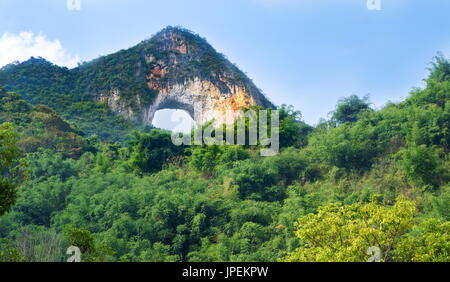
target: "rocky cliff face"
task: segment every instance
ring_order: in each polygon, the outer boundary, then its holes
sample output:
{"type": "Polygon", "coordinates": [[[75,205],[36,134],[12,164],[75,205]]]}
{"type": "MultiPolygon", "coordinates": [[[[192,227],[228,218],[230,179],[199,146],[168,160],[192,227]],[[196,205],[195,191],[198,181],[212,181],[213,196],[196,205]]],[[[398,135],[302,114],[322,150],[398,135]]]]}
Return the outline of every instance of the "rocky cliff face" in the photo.
{"type": "MultiPolygon", "coordinates": [[[[222,55],[216,52],[205,40],[189,31],[179,28],[168,27],[149,39],[130,49],[112,55],[113,60],[108,56],[101,58],[92,65],[96,68],[94,75],[99,72],[109,72],[105,69],[110,65],[102,61],[114,61],[120,65],[125,61],[128,65],[121,68],[130,75],[130,79],[139,84],[144,82],[147,89],[143,91],[135,91],[130,94],[127,83],[117,83],[117,86],[107,85],[90,87],[90,92],[97,100],[108,104],[111,109],[129,119],[137,120],[150,125],[155,113],[158,109],[181,109],[187,111],[197,123],[204,123],[213,119],[222,123],[227,122],[226,112],[236,113],[242,107],[261,106],[265,108],[275,107],[261,92],[245,74],[232,64],[222,55]]],[[[89,70],[90,64],[81,68],[89,70]]],[[[118,77],[119,81],[124,81],[124,77],[118,77]]],[[[118,73],[113,73],[116,78],[118,73]]]]}
{"type": "Polygon", "coordinates": [[[202,124],[213,119],[221,123],[234,120],[236,111],[244,107],[259,106],[266,108],[275,108],[245,74],[218,52],[203,38],[187,30],[180,28],[168,27],[149,39],[131,48],[87,62],[71,70],[57,66],[40,58],[33,58],[21,64],[12,64],[0,70],[0,82],[12,90],[17,90],[24,93],[26,98],[33,103],[58,107],[69,97],[74,101],[96,101],[107,105],[113,111],[131,121],[150,125],[156,111],[160,109],[181,109],[187,111],[197,123],[202,124]],[[50,91],[56,97],[56,93],[63,94],[57,99],[49,98],[50,91]],[[227,121],[226,112],[231,112],[231,119],[227,121]]]}

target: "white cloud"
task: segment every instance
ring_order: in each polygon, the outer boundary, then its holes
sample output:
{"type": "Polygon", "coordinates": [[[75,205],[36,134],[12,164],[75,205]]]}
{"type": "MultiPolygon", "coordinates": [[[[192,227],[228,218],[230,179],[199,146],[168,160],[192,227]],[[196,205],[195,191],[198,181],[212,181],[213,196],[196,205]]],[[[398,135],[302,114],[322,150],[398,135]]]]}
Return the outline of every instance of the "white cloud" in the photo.
{"type": "Polygon", "coordinates": [[[63,48],[61,42],[58,40],[48,40],[45,35],[39,34],[35,34],[32,32],[23,32],[16,34],[4,33],[0,38],[0,67],[18,60],[21,62],[27,60],[32,56],[37,57],[42,57],[49,61],[58,65],[65,66],[71,68],[76,66],[79,61],[78,55],[71,55],[63,48]]]}

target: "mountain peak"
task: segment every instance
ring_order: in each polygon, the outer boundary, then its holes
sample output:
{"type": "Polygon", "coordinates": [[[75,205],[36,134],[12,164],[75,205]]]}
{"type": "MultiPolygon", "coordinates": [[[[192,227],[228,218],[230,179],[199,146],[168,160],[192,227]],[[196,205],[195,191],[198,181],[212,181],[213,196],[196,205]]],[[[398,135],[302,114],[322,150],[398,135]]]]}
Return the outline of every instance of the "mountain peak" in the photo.
{"type": "Polygon", "coordinates": [[[199,39],[199,37],[194,34],[190,31],[186,29],[180,27],[176,27],[168,26],[159,32],[153,37],[151,41],[156,43],[161,51],[177,51],[182,54],[187,54],[188,50],[188,42],[194,39],[199,39]]]}
{"type": "Polygon", "coordinates": [[[41,64],[48,65],[52,65],[54,64],[44,58],[39,56],[37,57],[32,56],[27,60],[22,63],[29,64],[41,64]]]}
{"type": "Polygon", "coordinates": [[[31,56],[29,59],[22,62],[18,61],[17,60],[2,67],[0,69],[8,69],[13,68],[17,66],[35,65],[48,66],[53,66],[54,64],[42,57],[37,57],[31,56]]]}
{"type": "Polygon", "coordinates": [[[193,53],[206,52],[204,51],[216,52],[214,48],[203,38],[199,35],[185,28],[178,26],[168,26],[159,32],[155,34],[152,38],[143,42],[152,45],[160,51],[169,51],[178,52],[182,54],[193,53]]]}
{"type": "Polygon", "coordinates": [[[180,26],[170,26],[170,25],[164,28],[155,35],[155,37],[157,37],[166,34],[186,35],[190,35],[197,36],[194,32],[190,30],[180,26]]]}
{"type": "Polygon", "coordinates": [[[224,121],[226,111],[236,112],[242,108],[256,105],[266,108],[274,108],[274,106],[242,71],[222,54],[218,52],[203,38],[197,34],[181,27],[168,26],[149,39],[142,42],[136,46],[99,59],[92,67],[98,70],[93,72],[89,67],[84,69],[91,73],[90,78],[95,77],[97,73],[110,73],[114,78],[108,79],[113,83],[101,87],[95,96],[100,101],[108,104],[113,110],[130,119],[136,119],[146,124],[150,124],[156,111],[160,109],[181,109],[187,111],[196,122],[203,123],[215,118],[219,122],[224,121]],[[195,116],[194,110],[197,106],[203,109],[201,117],[195,116]],[[129,85],[140,85],[130,89],[129,85]],[[104,70],[109,67],[115,71],[104,70]]]}
{"type": "Polygon", "coordinates": [[[261,106],[265,108],[274,108],[274,106],[239,68],[218,52],[203,38],[189,30],[179,27],[168,26],[150,38],[131,48],[98,58],[73,69],[60,68],[41,58],[32,58],[23,64],[33,68],[55,69],[48,78],[34,77],[35,83],[39,84],[41,79],[46,79],[46,84],[51,90],[59,80],[67,81],[70,88],[60,89],[65,93],[70,93],[81,100],[88,99],[106,104],[116,113],[130,120],[150,125],[156,111],[162,109],[179,109],[187,111],[197,123],[204,123],[213,119],[219,122],[223,122],[227,111],[236,112],[242,108],[253,106],[261,106]],[[194,113],[197,108],[202,108],[200,117],[194,113]]]}

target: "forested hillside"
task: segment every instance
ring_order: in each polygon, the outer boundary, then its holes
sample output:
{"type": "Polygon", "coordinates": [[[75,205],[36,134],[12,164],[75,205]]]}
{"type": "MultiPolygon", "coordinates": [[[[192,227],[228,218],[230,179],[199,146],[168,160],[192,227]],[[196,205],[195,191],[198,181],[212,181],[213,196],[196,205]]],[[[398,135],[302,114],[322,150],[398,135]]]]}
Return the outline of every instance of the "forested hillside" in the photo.
{"type": "MultiPolygon", "coordinates": [[[[24,87],[13,93],[0,88],[0,261],[64,261],[67,246],[80,246],[85,261],[368,261],[367,248],[374,246],[380,248],[382,261],[450,261],[450,61],[438,56],[433,63],[423,89],[414,89],[402,103],[389,103],[379,110],[373,109],[368,98],[353,96],[340,100],[330,117],[313,127],[302,122],[301,114],[288,106],[281,106],[280,154],[272,157],[260,157],[258,146],[199,146],[177,147],[171,143],[170,132],[150,128],[130,132],[121,144],[117,135],[133,127],[125,122],[118,130],[116,116],[101,106],[80,100],[72,95],[62,96],[51,93],[64,93],[68,89],[48,89],[45,81],[30,88],[24,87]],[[39,94],[39,101],[47,106],[38,105],[26,97],[29,90],[39,94]],[[106,134],[98,139],[88,127],[100,126],[106,134]],[[84,124],[83,116],[98,116],[98,123],[84,124]]],[[[17,74],[17,81],[31,77],[26,68],[17,74]]],[[[60,75],[51,71],[52,65],[44,65],[52,75],[47,79],[58,80],[60,75]]]]}
{"type": "MultiPolygon", "coordinates": [[[[0,83],[7,91],[19,93],[23,99],[33,105],[45,105],[58,112],[60,116],[81,130],[82,135],[89,136],[95,134],[101,141],[124,141],[124,137],[134,128],[148,129],[151,125],[154,114],[159,109],[171,108],[184,109],[195,119],[193,103],[202,103],[204,108],[211,108],[210,112],[202,113],[220,119],[226,110],[238,111],[241,107],[260,106],[267,108],[275,108],[272,104],[245,74],[222,54],[218,53],[204,38],[184,28],[168,26],[150,38],[132,47],[86,62],[80,63],[77,67],[70,69],[56,65],[42,58],[31,58],[23,63],[15,62],[0,68],[0,83]]],[[[206,119],[197,122],[202,123],[210,121],[206,119]]]]}
{"type": "Polygon", "coordinates": [[[95,134],[102,140],[122,140],[122,136],[128,132],[133,128],[133,124],[116,115],[105,105],[89,99],[87,92],[81,90],[77,85],[77,77],[66,68],[57,66],[41,58],[32,58],[27,61],[20,64],[11,64],[6,66],[0,70],[0,83],[6,90],[20,93],[22,99],[33,105],[44,105],[49,107],[56,111],[66,120],[70,122],[76,127],[82,130],[83,134],[89,136],[95,134]]]}

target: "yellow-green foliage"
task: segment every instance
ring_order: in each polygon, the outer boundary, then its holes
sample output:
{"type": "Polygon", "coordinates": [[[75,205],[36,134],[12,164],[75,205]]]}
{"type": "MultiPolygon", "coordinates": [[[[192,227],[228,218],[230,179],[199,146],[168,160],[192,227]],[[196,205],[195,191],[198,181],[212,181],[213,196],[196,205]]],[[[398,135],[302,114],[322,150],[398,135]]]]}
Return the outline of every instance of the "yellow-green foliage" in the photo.
{"type": "Polygon", "coordinates": [[[395,256],[397,261],[414,262],[450,262],[450,222],[437,219],[429,219],[417,226],[412,234],[408,234],[398,245],[395,251],[395,256]]]}
{"type": "Polygon", "coordinates": [[[402,235],[413,226],[416,210],[415,203],[407,200],[403,197],[399,197],[393,206],[380,206],[374,202],[366,203],[356,203],[351,205],[331,204],[320,207],[317,214],[309,214],[299,219],[296,225],[296,236],[305,244],[283,259],[289,262],[312,261],[343,261],[347,262],[368,261],[367,249],[373,246],[380,248],[382,261],[389,261],[393,259],[392,252],[400,241],[402,235]]]}
{"type": "Polygon", "coordinates": [[[0,217],[0,261],[66,261],[64,250],[71,244],[82,248],[82,261],[136,261],[156,262],[171,261],[198,262],[230,261],[239,262],[298,261],[367,261],[377,253],[373,247],[380,248],[380,261],[449,261],[450,255],[450,61],[437,59],[424,89],[415,89],[404,102],[391,103],[379,110],[370,109],[365,98],[351,97],[340,101],[332,118],[312,127],[301,122],[301,115],[290,107],[280,107],[280,155],[261,158],[258,146],[211,146],[175,147],[170,140],[170,133],[155,129],[144,128],[127,136],[103,108],[90,102],[71,103],[55,90],[48,91],[37,85],[43,104],[57,106],[54,111],[46,107],[28,105],[16,94],[0,90],[0,169],[0,182],[0,212],[9,211],[0,217]],[[15,191],[20,179],[9,177],[21,160],[26,161],[29,178],[18,187],[16,202],[15,191]],[[125,144],[99,141],[109,136],[116,140],[128,140],[125,144]],[[54,247],[60,251],[47,253],[48,247],[54,247]],[[19,158],[19,146],[25,154],[19,158]],[[98,132],[98,136],[89,136],[93,132],[98,132]]]}

